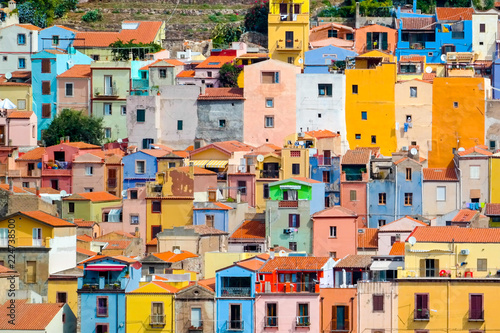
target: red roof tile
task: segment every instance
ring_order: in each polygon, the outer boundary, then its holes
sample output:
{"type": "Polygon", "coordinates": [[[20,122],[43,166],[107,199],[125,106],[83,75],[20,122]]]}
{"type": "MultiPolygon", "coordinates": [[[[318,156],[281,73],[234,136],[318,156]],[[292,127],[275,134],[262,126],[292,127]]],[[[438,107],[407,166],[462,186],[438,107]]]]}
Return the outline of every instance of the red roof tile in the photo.
{"type": "Polygon", "coordinates": [[[272,272],[276,270],[287,271],[317,271],[321,270],[326,263],[330,257],[293,257],[289,256],[287,257],[276,257],[266,262],[266,264],[259,270],[262,272],[272,272]]]}
{"type": "Polygon", "coordinates": [[[445,21],[453,21],[468,20],[472,20],[472,14],[474,13],[474,9],[470,7],[438,7],[435,9],[437,18],[440,21],[444,20],[445,21]]]}
{"type": "Polygon", "coordinates": [[[491,152],[486,149],[488,149],[486,146],[482,145],[477,145],[479,146],[472,147],[463,151],[459,152],[458,153],[459,156],[466,156],[472,154],[476,155],[477,154],[487,156],[489,156],[493,154],[491,152]]]}
{"type": "Polygon", "coordinates": [[[171,152],[161,149],[142,149],[140,151],[151,156],[156,157],[162,157],[170,153],[171,152]]]}
{"type": "Polygon", "coordinates": [[[188,225],[183,227],[186,229],[193,229],[197,234],[202,235],[223,235],[228,234],[227,232],[205,225],[188,225]]]}
{"type": "Polygon", "coordinates": [[[245,260],[238,262],[234,263],[238,266],[243,267],[250,270],[255,271],[259,270],[263,265],[264,263],[262,260],[253,258],[254,259],[245,260]]]}
{"type": "Polygon", "coordinates": [[[10,112],[7,118],[12,119],[30,119],[33,114],[33,112],[31,111],[14,111],[10,112]]]}
{"type": "Polygon", "coordinates": [[[65,304],[63,303],[27,303],[27,300],[15,300],[15,326],[14,326],[8,322],[12,319],[7,314],[11,313],[8,307],[11,303],[11,300],[7,300],[0,309],[0,330],[5,330],[5,332],[9,332],[21,330],[24,331],[46,331],[49,324],[53,321],[55,316],[59,313],[65,304]]]}
{"type": "Polygon", "coordinates": [[[160,65],[160,63],[166,63],[167,65],[176,66],[183,66],[186,64],[176,59],[158,59],[152,63],[147,65],[140,68],[140,70],[147,70],[151,67],[162,67],[163,64],[160,65]]]}
{"type": "Polygon", "coordinates": [[[431,226],[433,227],[418,227],[410,234],[408,238],[412,236],[416,238],[417,242],[453,243],[451,242],[460,243],[500,243],[500,228],[471,228],[455,227],[451,226],[443,227],[431,226]]]}
{"type": "Polygon", "coordinates": [[[36,160],[41,160],[42,157],[45,153],[45,148],[43,147],[38,147],[36,148],[31,150],[27,152],[18,158],[17,160],[27,160],[31,161],[36,160]]]}
{"type": "Polygon", "coordinates": [[[338,137],[341,135],[328,130],[313,130],[315,131],[311,131],[305,132],[305,133],[310,136],[318,139],[325,138],[329,138],[338,137]]]}
{"type": "Polygon", "coordinates": [[[403,242],[395,242],[393,244],[389,254],[390,255],[404,256],[405,254],[405,243],[403,242]]]}
{"type": "Polygon", "coordinates": [[[87,235],[78,235],[77,237],[77,241],[78,240],[86,242],[89,242],[93,240],[93,238],[87,235]]]}
{"type": "Polygon", "coordinates": [[[175,77],[180,78],[194,78],[195,74],[195,71],[193,70],[183,70],[175,77]]]}
{"type": "Polygon", "coordinates": [[[235,100],[244,99],[243,88],[205,88],[205,94],[200,94],[197,100],[235,100]]]}
{"type": "MultiPolygon", "coordinates": [[[[99,191],[101,192],[85,192],[77,194],[77,196],[79,196],[83,198],[83,200],[89,200],[93,202],[115,201],[121,200],[120,198],[116,196],[104,191],[99,191]]],[[[71,196],[64,199],[65,200],[78,200],[77,198],[73,199],[69,199],[75,195],[71,196]]]]}
{"type": "Polygon", "coordinates": [[[29,30],[38,31],[42,30],[42,29],[34,25],[30,24],[17,24],[15,25],[29,30]]]}
{"type": "Polygon", "coordinates": [[[96,224],[95,221],[90,221],[76,220],[75,218],[74,222],[78,227],[83,228],[88,227],[92,227],[96,224]]]}
{"type": "MultiPolygon", "coordinates": [[[[193,166],[194,170],[194,174],[197,175],[205,174],[206,175],[216,175],[217,173],[213,171],[204,168],[196,167],[198,166],[193,166]]],[[[185,166],[187,167],[180,167],[173,169],[169,169],[172,170],[177,170],[188,174],[190,166],[185,166]]]]}
{"type": "Polygon", "coordinates": [[[423,168],[423,175],[424,181],[458,181],[458,178],[456,172],[454,168],[423,168]]]}
{"type": "Polygon", "coordinates": [[[248,220],[243,222],[241,226],[235,231],[233,233],[230,237],[232,239],[265,239],[265,225],[264,221],[254,220],[248,220]]]}
{"type": "Polygon", "coordinates": [[[292,179],[304,182],[313,184],[314,183],[322,183],[322,182],[312,179],[304,177],[291,177],[291,179],[292,179]]]}
{"type": "Polygon", "coordinates": [[[158,244],[158,240],[159,239],[155,238],[146,243],[146,245],[156,245],[158,244]]]}
{"type": "Polygon", "coordinates": [[[458,212],[458,213],[452,220],[452,222],[471,222],[471,221],[479,212],[473,210],[467,209],[463,209],[458,212]]]}
{"type": "Polygon", "coordinates": [[[436,73],[424,73],[422,77],[422,80],[427,81],[433,81],[436,76],[436,73]]]}
{"type": "Polygon", "coordinates": [[[77,246],[76,252],[82,254],[89,256],[93,256],[97,255],[97,253],[93,251],[78,247],[77,246]]]}
{"type": "Polygon", "coordinates": [[[99,241],[108,243],[108,245],[102,250],[124,250],[128,248],[131,245],[132,241],[128,240],[108,240],[104,239],[99,241]]]}
{"type": "Polygon", "coordinates": [[[69,222],[41,211],[20,211],[19,213],[49,225],[55,227],[76,227],[75,225],[69,222]]]}
{"type": "Polygon", "coordinates": [[[371,154],[370,150],[366,149],[358,149],[354,150],[348,150],[342,158],[341,163],[341,164],[346,165],[365,165],[369,163],[370,158],[371,154]]]}
{"type": "Polygon", "coordinates": [[[338,206],[332,206],[334,207],[327,208],[314,214],[313,213],[313,218],[324,217],[330,218],[331,217],[354,217],[352,218],[358,217],[356,213],[344,207],[338,206]]]}
{"type": "Polygon", "coordinates": [[[90,78],[91,74],[91,70],[90,65],[75,65],[69,69],[61,74],[56,77],[58,78],[90,78]]]}
{"type": "Polygon", "coordinates": [[[2,265],[0,265],[0,277],[9,276],[19,276],[19,274],[16,270],[8,268],[2,265]]]}
{"type": "Polygon", "coordinates": [[[366,228],[361,230],[365,231],[362,233],[358,233],[358,249],[377,249],[378,247],[378,229],[374,228],[366,228]]]}
{"type": "Polygon", "coordinates": [[[212,291],[212,292],[215,291],[215,277],[208,279],[203,279],[198,281],[198,284],[212,291]]]}
{"type": "Polygon", "coordinates": [[[157,253],[151,254],[154,256],[161,260],[162,260],[169,263],[173,263],[182,261],[189,258],[193,258],[198,257],[197,255],[192,253],[188,251],[183,251],[182,250],[180,254],[175,254],[174,252],[168,251],[167,252],[157,253]]]}
{"type": "Polygon", "coordinates": [[[196,69],[208,69],[212,68],[217,69],[215,68],[220,68],[226,63],[231,63],[235,57],[236,56],[210,56],[196,67],[196,69]]]}
{"type": "Polygon", "coordinates": [[[368,255],[348,255],[348,256],[340,260],[340,262],[334,267],[339,268],[365,268],[370,266],[372,262],[372,256],[368,255]]]}
{"type": "Polygon", "coordinates": [[[234,140],[231,141],[215,142],[206,146],[197,149],[190,152],[190,156],[192,156],[200,152],[207,150],[211,148],[217,148],[223,151],[227,154],[229,155],[234,152],[243,151],[250,151],[256,148],[247,144],[234,140]]]}
{"type": "Polygon", "coordinates": [[[485,214],[488,216],[496,215],[500,215],[500,203],[486,203],[486,205],[485,214]]]}
{"type": "Polygon", "coordinates": [[[232,210],[233,208],[220,202],[214,202],[214,206],[215,205],[220,208],[224,210],[232,210]]]}
{"type": "Polygon", "coordinates": [[[269,54],[267,53],[247,53],[237,57],[239,59],[250,59],[265,58],[269,58],[269,54]]]}
{"type": "Polygon", "coordinates": [[[403,30],[429,30],[434,31],[435,29],[435,24],[433,24],[435,21],[434,17],[410,17],[406,18],[407,17],[399,19],[401,24],[402,22],[402,26],[403,30]]]}
{"type": "MultiPolygon", "coordinates": [[[[18,186],[13,186],[12,188],[12,192],[15,193],[27,193],[27,191],[26,191],[22,188],[16,187],[18,186]]],[[[0,189],[1,189],[5,191],[10,191],[10,185],[8,184],[0,184],[0,189]]]]}

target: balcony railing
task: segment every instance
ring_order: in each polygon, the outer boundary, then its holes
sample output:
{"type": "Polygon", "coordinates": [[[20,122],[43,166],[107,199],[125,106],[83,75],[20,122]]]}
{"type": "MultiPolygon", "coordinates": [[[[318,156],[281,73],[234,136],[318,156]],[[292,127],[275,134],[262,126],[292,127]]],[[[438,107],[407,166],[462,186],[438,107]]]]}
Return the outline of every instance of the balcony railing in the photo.
{"type": "Polygon", "coordinates": [[[267,327],[278,327],[278,317],[276,316],[266,316],[264,326],[267,327]]]}
{"type": "MultiPolygon", "coordinates": [[[[18,247],[46,247],[46,244],[48,244],[48,240],[42,239],[34,239],[30,237],[18,237],[14,238],[9,239],[14,240],[15,243],[14,243],[9,244],[18,247]]],[[[0,247],[8,247],[9,243],[8,244],[9,238],[0,238],[0,247]]]]}
{"type": "Polygon", "coordinates": [[[227,180],[227,173],[225,172],[217,172],[217,179],[218,181],[223,180],[227,180]]]}
{"type": "Polygon", "coordinates": [[[482,310],[470,310],[469,315],[469,321],[480,321],[484,320],[484,315],[482,310]]]}
{"type": "Polygon", "coordinates": [[[279,201],[278,206],[280,208],[297,208],[298,206],[298,201],[290,201],[284,200],[286,201],[279,201]]]}
{"type": "Polygon", "coordinates": [[[232,331],[243,331],[244,329],[244,321],[240,320],[229,320],[226,322],[227,326],[227,330],[232,331]]]}
{"type": "Polygon", "coordinates": [[[338,323],[340,322],[334,321],[332,320],[330,324],[330,332],[339,332],[337,333],[349,332],[349,326],[344,323],[345,324],[338,323]]]}
{"type": "Polygon", "coordinates": [[[323,155],[319,155],[318,157],[317,155],[318,161],[318,165],[323,166],[330,166],[332,161],[332,158],[330,157],[324,157],[323,155]]]}
{"type": "Polygon", "coordinates": [[[369,176],[367,172],[351,173],[342,172],[341,177],[341,182],[350,181],[362,181],[366,182],[369,181],[369,176]]]}
{"type": "Polygon", "coordinates": [[[429,320],[430,316],[429,310],[424,308],[425,309],[415,309],[415,320],[425,320],[423,321],[429,320]]]}
{"type": "Polygon", "coordinates": [[[108,314],[108,307],[97,307],[97,316],[107,316],[108,314]]]}
{"type": "Polygon", "coordinates": [[[95,88],[94,93],[94,98],[109,98],[111,97],[116,98],[120,95],[119,94],[117,87],[113,86],[112,87],[102,88],[95,88]]]}
{"type": "Polygon", "coordinates": [[[107,279],[103,277],[97,278],[78,278],[78,289],[86,291],[110,290],[118,290],[116,291],[124,290],[128,281],[126,278],[122,279],[107,279]]]}
{"type": "Polygon", "coordinates": [[[294,40],[288,41],[282,40],[276,42],[276,48],[279,52],[279,50],[284,51],[297,51],[302,50],[302,41],[297,41],[299,40],[293,41],[294,40]]]}
{"type": "Polygon", "coordinates": [[[198,325],[193,325],[193,322],[191,322],[191,326],[188,329],[188,333],[195,333],[202,332],[203,330],[203,321],[199,320],[197,324],[198,325]]]}
{"type": "Polygon", "coordinates": [[[249,287],[222,287],[222,296],[230,297],[239,296],[251,296],[251,288],[249,287]]]}
{"type": "Polygon", "coordinates": [[[310,326],[310,317],[308,316],[297,316],[296,319],[296,326],[299,327],[306,327],[310,326]]]}
{"type": "Polygon", "coordinates": [[[150,326],[164,326],[165,324],[165,315],[161,314],[153,314],[151,315],[150,316],[150,326]]]}
{"type": "Polygon", "coordinates": [[[279,178],[279,170],[261,170],[260,173],[260,178],[264,178],[277,179],[279,178]]]}

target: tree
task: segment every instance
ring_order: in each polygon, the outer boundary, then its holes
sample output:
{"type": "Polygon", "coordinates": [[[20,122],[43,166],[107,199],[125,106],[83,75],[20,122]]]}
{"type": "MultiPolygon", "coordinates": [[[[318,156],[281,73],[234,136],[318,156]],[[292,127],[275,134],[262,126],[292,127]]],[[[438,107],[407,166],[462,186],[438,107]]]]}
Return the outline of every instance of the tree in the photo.
{"type": "Polygon", "coordinates": [[[243,69],[243,66],[239,66],[231,63],[227,63],[223,64],[219,72],[219,81],[221,86],[224,87],[238,87],[238,82],[237,84],[238,77],[243,69]]]}
{"type": "Polygon", "coordinates": [[[244,26],[239,25],[239,26],[227,23],[218,23],[212,31],[211,37],[214,48],[226,48],[230,43],[238,41],[245,30],[244,26]]]}
{"type": "Polygon", "coordinates": [[[255,5],[251,8],[249,10],[245,16],[244,25],[247,31],[253,31],[261,33],[267,35],[268,31],[268,22],[269,4],[267,0],[259,0],[255,1],[255,5]]]}
{"type": "Polygon", "coordinates": [[[134,39],[125,42],[119,39],[118,41],[114,42],[108,46],[112,48],[112,52],[116,61],[123,61],[130,60],[131,55],[133,60],[139,59],[143,61],[148,53],[155,53],[161,51],[162,49],[161,45],[152,42],[152,43],[145,44],[141,42],[137,43],[134,42],[134,39]]]}
{"type": "Polygon", "coordinates": [[[81,141],[91,144],[100,145],[104,138],[103,119],[101,118],[94,118],[84,115],[82,111],[69,109],[64,109],[60,114],[55,117],[49,127],[43,133],[42,138],[47,146],[58,144],[61,137],[69,136],[72,142],[77,142],[81,141]]]}

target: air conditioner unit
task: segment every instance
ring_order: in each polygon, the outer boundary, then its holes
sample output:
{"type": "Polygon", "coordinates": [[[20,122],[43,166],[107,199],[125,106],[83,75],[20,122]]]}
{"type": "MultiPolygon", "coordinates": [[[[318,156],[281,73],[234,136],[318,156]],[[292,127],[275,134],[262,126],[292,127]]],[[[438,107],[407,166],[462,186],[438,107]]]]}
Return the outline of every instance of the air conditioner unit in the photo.
{"type": "Polygon", "coordinates": [[[460,251],[460,254],[463,255],[468,255],[470,254],[470,250],[466,249],[464,249],[460,251]]]}
{"type": "Polygon", "coordinates": [[[448,60],[456,60],[457,58],[456,54],[448,54],[448,60]]]}
{"type": "Polygon", "coordinates": [[[303,138],[304,137],[304,133],[303,132],[299,132],[298,135],[299,138],[303,138]]]}

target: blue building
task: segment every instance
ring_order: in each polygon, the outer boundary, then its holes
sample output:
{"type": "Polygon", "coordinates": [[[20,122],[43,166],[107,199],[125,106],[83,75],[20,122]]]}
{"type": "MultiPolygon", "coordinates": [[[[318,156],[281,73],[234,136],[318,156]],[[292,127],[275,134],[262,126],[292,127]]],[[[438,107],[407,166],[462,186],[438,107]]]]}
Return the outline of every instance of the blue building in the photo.
{"type": "Polygon", "coordinates": [[[304,73],[309,74],[316,74],[320,73],[324,74],[330,73],[330,68],[338,61],[346,61],[346,58],[354,57],[358,55],[356,52],[348,50],[334,46],[330,45],[326,46],[305,52],[304,73]]]}
{"type": "Polygon", "coordinates": [[[310,178],[321,182],[325,183],[325,207],[331,207],[335,205],[340,205],[340,156],[330,156],[316,155],[310,157],[310,178]]]}
{"type": "Polygon", "coordinates": [[[426,63],[446,63],[445,55],[449,52],[472,52],[472,15],[474,12],[474,8],[453,8],[437,7],[435,15],[429,15],[410,13],[403,13],[398,9],[397,15],[398,29],[398,40],[396,54],[399,62],[400,57],[404,55],[421,55],[426,57],[426,63]]]}
{"type": "Polygon", "coordinates": [[[144,184],[147,182],[151,182],[155,181],[158,170],[158,162],[157,158],[169,154],[169,152],[157,149],[144,149],[123,157],[122,161],[123,165],[123,189],[124,191],[130,188],[137,187],[137,184],[144,184]]]}
{"type": "Polygon", "coordinates": [[[216,333],[223,333],[237,331],[243,333],[251,333],[255,332],[254,323],[255,316],[254,309],[257,275],[256,271],[264,264],[263,260],[256,258],[250,259],[238,262],[231,266],[216,271],[216,306],[217,310],[216,323],[216,333]]]}
{"type": "Polygon", "coordinates": [[[377,228],[405,216],[422,215],[422,184],[423,178],[422,169],[422,165],[413,158],[404,157],[394,163],[392,158],[377,158],[371,160],[371,178],[368,184],[368,228],[377,228]]]}
{"type": "Polygon", "coordinates": [[[206,225],[217,229],[222,231],[229,232],[229,210],[232,210],[233,208],[229,206],[219,202],[195,202],[193,210],[193,225],[206,225]]]}
{"type": "Polygon", "coordinates": [[[32,107],[38,119],[38,139],[41,139],[41,132],[49,127],[50,124],[57,113],[57,76],[63,73],[76,64],[83,64],[87,65],[91,63],[92,59],[80,52],[70,48],[69,52],[53,49],[47,49],[32,55],[32,80],[33,102],[32,107]]]}
{"type": "Polygon", "coordinates": [[[58,49],[68,51],[69,47],[73,45],[73,43],[76,33],[76,31],[61,25],[55,25],[41,30],[38,35],[38,44],[40,50],[53,49],[57,48],[58,49]]]}
{"type": "Polygon", "coordinates": [[[79,307],[78,320],[81,328],[80,333],[109,332],[125,332],[126,308],[125,297],[125,293],[134,290],[138,288],[142,272],[140,262],[126,257],[120,256],[111,257],[98,255],[91,258],[83,262],[83,277],[78,278],[78,297],[79,307]]]}

